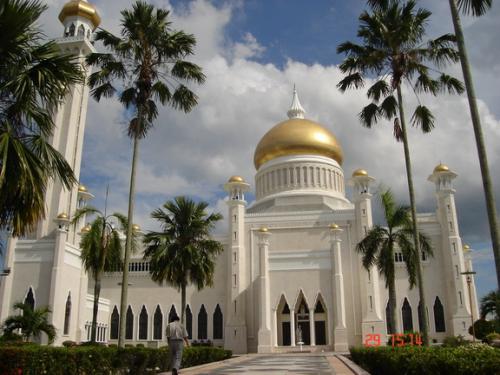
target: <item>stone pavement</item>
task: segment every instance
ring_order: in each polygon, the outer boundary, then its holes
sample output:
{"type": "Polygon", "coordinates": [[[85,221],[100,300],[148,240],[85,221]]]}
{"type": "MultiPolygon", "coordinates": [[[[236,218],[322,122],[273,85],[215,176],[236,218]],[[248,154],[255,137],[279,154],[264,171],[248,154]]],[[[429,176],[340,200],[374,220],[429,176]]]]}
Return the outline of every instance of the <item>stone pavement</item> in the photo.
{"type": "MultiPolygon", "coordinates": [[[[258,374],[270,374],[274,375],[297,374],[313,374],[324,375],[328,374],[345,375],[351,375],[356,374],[332,353],[291,353],[289,354],[271,354],[267,355],[257,354],[251,354],[239,356],[225,361],[198,366],[181,370],[179,374],[186,375],[201,375],[258,374]]],[[[165,375],[170,374],[170,372],[162,374],[165,375]]]]}

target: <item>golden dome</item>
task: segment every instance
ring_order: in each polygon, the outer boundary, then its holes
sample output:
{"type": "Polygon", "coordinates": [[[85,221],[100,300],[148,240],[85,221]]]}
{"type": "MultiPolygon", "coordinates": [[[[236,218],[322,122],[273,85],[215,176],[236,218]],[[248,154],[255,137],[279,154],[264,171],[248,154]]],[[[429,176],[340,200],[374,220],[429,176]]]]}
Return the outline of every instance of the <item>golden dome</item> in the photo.
{"type": "Polygon", "coordinates": [[[59,15],[59,19],[62,23],[67,17],[78,16],[83,17],[89,19],[92,23],[95,30],[101,22],[101,19],[99,15],[95,6],[85,1],[79,0],[71,0],[64,5],[59,15]]]}
{"type": "Polygon", "coordinates": [[[463,251],[466,253],[470,251],[470,246],[466,244],[463,246],[463,251]]]}
{"type": "Polygon", "coordinates": [[[329,226],[331,230],[339,229],[339,226],[337,224],[333,223],[331,224],[329,225],[331,226],[329,226]]]}
{"type": "Polygon", "coordinates": [[[139,232],[141,229],[141,227],[137,224],[133,224],[132,226],[132,230],[135,232],[139,232]]]}
{"type": "Polygon", "coordinates": [[[444,164],[440,163],[434,169],[434,173],[441,172],[448,172],[450,171],[448,166],[444,164]]]}
{"type": "Polygon", "coordinates": [[[91,225],[90,224],[86,224],[85,226],[81,228],[81,232],[79,232],[83,234],[85,233],[89,233],[91,229],[91,225]]]}
{"type": "Polygon", "coordinates": [[[352,177],[363,177],[368,176],[368,172],[366,170],[362,169],[357,169],[352,173],[352,177]]]}
{"type": "Polygon", "coordinates": [[[244,179],[240,176],[238,176],[234,175],[236,176],[231,176],[228,181],[229,183],[236,182],[244,182],[244,179]]]}
{"type": "Polygon", "coordinates": [[[87,192],[87,187],[84,185],[79,185],[78,190],[80,192],[87,192]]]}
{"type": "Polygon", "coordinates": [[[310,120],[299,118],[291,118],[276,125],[263,136],[256,148],[254,156],[254,164],[257,170],[263,164],[273,159],[283,156],[309,154],[324,156],[335,160],[342,165],[343,158],[343,154],[341,146],[333,134],[321,125],[310,120]]]}
{"type": "Polygon", "coordinates": [[[263,233],[267,233],[268,232],[268,228],[266,227],[261,227],[259,230],[259,232],[263,233]]]}
{"type": "Polygon", "coordinates": [[[58,213],[57,219],[64,219],[64,220],[68,219],[68,215],[64,212],[63,212],[59,214],[58,213]]]}

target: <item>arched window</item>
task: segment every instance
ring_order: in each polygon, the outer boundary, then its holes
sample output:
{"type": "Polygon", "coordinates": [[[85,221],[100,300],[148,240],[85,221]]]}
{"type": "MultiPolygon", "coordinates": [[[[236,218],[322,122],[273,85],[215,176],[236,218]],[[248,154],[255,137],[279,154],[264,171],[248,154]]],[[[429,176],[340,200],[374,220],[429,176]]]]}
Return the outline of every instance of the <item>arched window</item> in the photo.
{"type": "Polygon", "coordinates": [[[133,324],[134,316],[130,305],[129,305],[127,310],[126,317],[126,326],[125,339],[132,340],[133,338],[133,324]]]}
{"type": "Polygon", "coordinates": [[[31,307],[31,308],[33,311],[35,307],[35,303],[34,294],[32,288],[30,287],[26,296],[24,303],[31,307]]]}
{"type": "Polygon", "coordinates": [[[318,298],[318,300],[315,307],[314,312],[315,313],[324,313],[325,311],[322,303],[318,298]]]}
{"type": "Polygon", "coordinates": [[[203,304],[202,303],[198,316],[198,337],[196,337],[200,340],[207,339],[207,313],[205,308],[203,304]]]}
{"type": "Polygon", "coordinates": [[[63,335],[68,335],[69,331],[70,320],[71,312],[71,295],[69,292],[67,299],[65,309],[65,313],[63,331],[63,335]]]}
{"type": "Polygon", "coordinates": [[[80,25],[78,29],[78,35],[76,36],[85,36],[85,29],[83,25],[80,25]]]}
{"type": "Polygon", "coordinates": [[[87,39],[90,39],[91,35],[91,34],[90,30],[87,30],[87,36],[86,34],[87,39]]]}
{"type": "Polygon", "coordinates": [[[69,36],[73,36],[75,35],[75,31],[76,29],[75,24],[72,23],[69,29],[69,36]]]}
{"type": "Polygon", "coordinates": [[[192,313],[189,305],[187,305],[185,315],[186,313],[186,329],[188,333],[188,338],[191,339],[192,339],[192,313]]]}
{"type": "Polygon", "coordinates": [[[387,332],[388,334],[392,334],[395,333],[395,327],[391,327],[390,325],[391,311],[389,307],[389,301],[386,306],[386,322],[387,332]]]}
{"type": "Polygon", "coordinates": [[[282,314],[290,314],[290,310],[288,304],[285,302],[282,312],[282,314]]]}
{"type": "Polygon", "coordinates": [[[170,310],[169,313],[168,318],[168,322],[171,322],[173,317],[178,315],[177,314],[177,313],[174,305],[172,305],[170,310]]]}
{"type": "Polygon", "coordinates": [[[158,304],[157,306],[154,314],[153,329],[153,339],[156,340],[161,340],[162,338],[162,331],[163,317],[160,306],[158,304]]]}
{"type": "Polygon", "coordinates": [[[114,308],[111,317],[110,337],[110,339],[114,340],[118,339],[119,331],[119,313],[116,305],[114,308]]]}
{"type": "Polygon", "coordinates": [[[217,303],[215,311],[213,315],[213,339],[222,339],[223,337],[223,315],[219,305],[217,303]]]}
{"type": "Polygon", "coordinates": [[[405,298],[402,308],[403,332],[408,332],[413,331],[412,310],[407,298],[405,298]]]}
{"type": "Polygon", "coordinates": [[[146,309],[144,305],[143,304],[139,317],[139,340],[147,340],[148,324],[148,314],[146,309]]]}
{"type": "Polygon", "coordinates": [[[440,297],[436,297],[433,309],[434,313],[435,327],[436,332],[444,332],[446,331],[445,327],[444,308],[439,298],[440,297]]]}

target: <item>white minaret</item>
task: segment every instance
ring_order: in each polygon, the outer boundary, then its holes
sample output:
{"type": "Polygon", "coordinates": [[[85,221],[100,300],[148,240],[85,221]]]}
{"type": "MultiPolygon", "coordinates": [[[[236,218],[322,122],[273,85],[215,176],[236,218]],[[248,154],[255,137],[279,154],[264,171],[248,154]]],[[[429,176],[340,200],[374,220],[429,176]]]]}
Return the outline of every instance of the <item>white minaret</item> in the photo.
{"type": "MultiPolygon", "coordinates": [[[[361,331],[363,340],[370,334],[376,333],[381,334],[386,333],[386,325],[383,318],[379,289],[379,273],[375,266],[368,271],[362,266],[361,255],[358,254],[359,263],[358,261],[359,270],[362,317],[361,331]]],[[[376,179],[369,176],[366,170],[362,169],[358,169],[353,172],[352,177],[349,181],[349,184],[354,187],[353,192],[353,197],[355,208],[355,231],[356,243],[362,240],[373,225],[370,187],[376,179]]]]}
{"type": "Polygon", "coordinates": [[[441,227],[442,239],[443,258],[445,271],[445,279],[449,281],[446,285],[451,286],[447,290],[445,309],[447,324],[446,328],[449,334],[466,336],[470,337],[468,329],[471,324],[470,321],[471,311],[469,305],[469,298],[466,277],[461,273],[467,271],[465,262],[459,230],[454,197],[455,193],[452,182],[458,175],[451,171],[448,166],[441,163],[434,168],[433,174],[428,177],[428,180],[434,183],[436,188],[437,208],[437,217],[441,227]]]}
{"type": "Polygon", "coordinates": [[[244,193],[248,191],[250,187],[240,176],[232,176],[224,186],[224,188],[229,194],[227,203],[228,207],[229,228],[228,275],[228,294],[225,336],[224,344],[226,348],[230,349],[235,353],[247,353],[247,338],[246,315],[245,296],[244,291],[246,290],[248,281],[245,273],[247,256],[246,258],[244,231],[244,219],[246,202],[244,199],[244,193]]]}
{"type": "MultiPolygon", "coordinates": [[[[51,145],[63,155],[72,168],[77,179],[79,178],[89,93],[89,89],[85,82],[90,72],[85,63],[85,57],[89,54],[96,51],[92,43],[92,32],[100,24],[100,18],[95,7],[86,1],[74,0],[65,4],[59,15],[59,19],[64,26],[63,37],[55,39],[62,52],[74,55],[77,59],[85,73],[85,81],[79,84],[72,86],[67,96],[54,115],[55,130],[51,139],[51,145]]],[[[78,202],[86,192],[86,188],[80,189],[77,185],[71,190],[66,190],[58,180],[48,184],[46,195],[46,219],[41,221],[37,227],[36,238],[42,238],[52,233],[57,226],[54,220],[59,214],[66,214],[70,220],[77,208],[78,202]]],[[[79,239],[76,235],[83,223],[75,228],[69,226],[66,240],[74,245],[78,245],[79,239]]]]}
{"type": "MultiPolygon", "coordinates": [[[[35,307],[48,306],[52,312],[50,320],[58,331],[56,346],[66,340],[83,340],[84,324],[83,320],[88,286],[88,279],[81,262],[79,244],[80,238],[79,234],[84,220],[76,226],[70,226],[69,222],[77,207],[83,205],[92,196],[83,185],[76,185],[68,192],[58,180],[49,181],[45,197],[46,209],[46,218],[39,222],[35,232],[27,238],[9,238],[6,257],[7,267],[11,269],[11,273],[0,286],[0,322],[12,312],[12,306],[15,302],[24,301],[26,293],[30,288],[35,298],[35,307]]],[[[83,82],[69,87],[69,92],[54,113],[53,119],[55,128],[49,143],[63,155],[73,170],[77,179],[79,178],[89,90],[87,84],[83,82]]],[[[85,79],[91,73],[85,62],[85,57],[95,51],[92,42],[92,32],[100,24],[100,18],[95,7],[84,0],[71,0],[62,8],[59,18],[64,27],[63,36],[55,40],[62,53],[74,55],[85,73],[85,79]]]]}

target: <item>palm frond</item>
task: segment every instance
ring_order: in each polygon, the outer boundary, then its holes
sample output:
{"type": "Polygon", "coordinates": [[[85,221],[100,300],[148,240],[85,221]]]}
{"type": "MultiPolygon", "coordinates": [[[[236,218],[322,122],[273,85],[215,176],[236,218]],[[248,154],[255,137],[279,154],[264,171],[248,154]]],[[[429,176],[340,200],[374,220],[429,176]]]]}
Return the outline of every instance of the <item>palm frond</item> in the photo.
{"type": "Polygon", "coordinates": [[[368,89],[367,94],[368,98],[369,98],[377,102],[379,101],[381,97],[385,97],[391,92],[391,88],[390,87],[385,80],[381,79],[377,81],[368,89]]]}
{"type": "Polygon", "coordinates": [[[466,15],[471,15],[476,17],[484,15],[492,6],[492,0],[457,0],[457,4],[459,9],[466,15]]]}
{"type": "Polygon", "coordinates": [[[430,132],[434,127],[434,117],[431,112],[427,107],[423,105],[417,106],[411,119],[412,125],[421,128],[424,133],[430,132]]]}
{"type": "Polygon", "coordinates": [[[388,95],[383,101],[380,105],[379,108],[379,113],[385,118],[389,120],[396,116],[398,108],[398,104],[396,98],[392,95],[388,95]]]}
{"type": "Polygon", "coordinates": [[[459,80],[455,78],[444,73],[442,73],[439,78],[440,83],[443,88],[447,90],[450,94],[462,94],[465,90],[464,84],[459,80]]]}
{"type": "Polygon", "coordinates": [[[379,111],[379,107],[374,103],[370,103],[369,105],[365,106],[362,110],[359,115],[359,118],[363,126],[370,128],[376,123],[377,123],[380,112],[379,111]]]}

